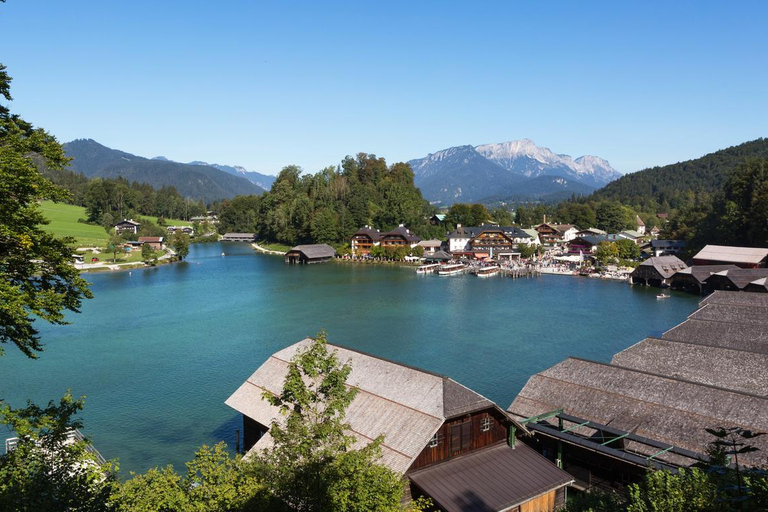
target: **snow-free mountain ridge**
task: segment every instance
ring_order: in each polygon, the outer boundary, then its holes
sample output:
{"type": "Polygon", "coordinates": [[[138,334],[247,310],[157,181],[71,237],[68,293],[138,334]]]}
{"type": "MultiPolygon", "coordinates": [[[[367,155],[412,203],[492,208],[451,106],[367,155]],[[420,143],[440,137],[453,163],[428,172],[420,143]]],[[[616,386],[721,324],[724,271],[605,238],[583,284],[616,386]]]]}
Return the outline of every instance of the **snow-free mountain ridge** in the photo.
{"type": "Polygon", "coordinates": [[[607,161],[599,157],[586,155],[575,159],[568,155],[554,153],[550,149],[538,146],[529,139],[493,144],[485,144],[477,146],[458,146],[439,151],[409,162],[414,171],[416,184],[426,198],[433,202],[447,205],[456,202],[470,202],[483,201],[491,197],[514,197],[518,200],[525,200],[526,189],[538,191],[529,199],[534,200],[547,200],[550,192],[560,198],[565,190],[571,193],[586,193],[622,176],[607,161]],[[553,176],[565,178],[565,180],[539,180],[535,187],[523,186],[524,181],[542,176],[553,176]]]}

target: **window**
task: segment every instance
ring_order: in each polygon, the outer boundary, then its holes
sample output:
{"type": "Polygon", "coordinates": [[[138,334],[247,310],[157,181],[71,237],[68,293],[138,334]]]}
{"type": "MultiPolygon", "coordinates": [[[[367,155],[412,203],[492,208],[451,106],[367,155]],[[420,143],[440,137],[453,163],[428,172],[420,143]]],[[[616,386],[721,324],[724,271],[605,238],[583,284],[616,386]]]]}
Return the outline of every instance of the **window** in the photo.
{"type": "Polygon", "coordinates": [[[439,444],[439,433],[435,433],[433,437],[430,440],[428,447],[433,448],[438,446],[439,444]]]}
{"type": "Polygon", "coordinates": [[[486,417],[481,419],[480,424],[480,428],[481,432],[486,432],[490,430],[493,423],[493,419],[490,417],[486,417]]]}

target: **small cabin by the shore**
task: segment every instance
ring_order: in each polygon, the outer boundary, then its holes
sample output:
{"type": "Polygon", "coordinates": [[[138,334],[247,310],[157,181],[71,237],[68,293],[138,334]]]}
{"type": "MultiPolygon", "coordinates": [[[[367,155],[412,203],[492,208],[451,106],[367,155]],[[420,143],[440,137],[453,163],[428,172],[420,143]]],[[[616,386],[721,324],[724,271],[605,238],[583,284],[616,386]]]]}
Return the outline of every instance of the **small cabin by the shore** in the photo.
{"type": "Polygon", "coordinates": [[[228,242],[242,242],[253,243],[255,240],[255,233],[227,233],[222,236],[221,241],[228,242]]]}
{"type": "Polygon", "coordinates": [[[326,244],[313,244],[309,245],[300,245],[294,247],[285,253],[285,264],[312,264],[326,262],[331,260],[336,256],[336,252],[334,248],[326,244]]]}
{"type": "Polygon", "coordinates": [[[675,256],[662,256],[660,257],[651,257],[642,262],[630,275],[630,283],[651,286],[662,287],[670,285],[672,276],[677,272],[688,268],[684,262],[675,256]]]}
{"type": "MultiPolygon", "coordinates": [[[[349,362],[352,368],[346,384],[359,390],[344,416],[352,434],[362,445],[383,435],[381,463],[402,476],[408,482],[411,496],[427,495],[442,510],[453,512],[467,511],[472,503],[483,505],[472,510],[497,511],[554,511],[564,504],[566,486],[574,479],[523,443],[509,444],[509,436],[527,435],[527,429],[512,419],[493,402],[447,377],[390,361],[340,346],[328,345],[340,361],[349,362]]],[[[271,444],[269,429],[274,421],[284,421],[284,416],[263,398],[264,392],[280,394],[291,359],[313,341],[306,339],[272,355],[226,400],[226,404],[244,415],[244,449],[255,451],[271,444]]]]}
{"type": "Polygon", "coordinates": [[[139,237],[138,241],[140,245],[149,245],[152,250],[157,251],[164,249],[164,237],[139,237]]]}

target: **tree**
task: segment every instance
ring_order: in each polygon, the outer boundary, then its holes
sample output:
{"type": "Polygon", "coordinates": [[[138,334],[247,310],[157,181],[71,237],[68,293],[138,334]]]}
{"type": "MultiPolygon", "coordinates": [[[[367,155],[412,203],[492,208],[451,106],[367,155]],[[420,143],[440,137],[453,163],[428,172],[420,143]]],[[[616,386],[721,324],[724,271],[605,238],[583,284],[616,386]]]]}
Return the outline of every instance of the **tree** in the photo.
{"type": "Polygon", "coordinates": [[[109,237],[106,247],[107,251],[113,254],[113,262],[117,262],[117,254],[123,251],[123,245],[125,241],[122,236],[117,234],[114,234],[109,237]]]}
{"type": "Polygon", "coordinates": [[[490,212],[493,219],[501,226],[509,226],[514,223],[512,215],[510,211],[505,208],[501,207],[497,207],[490,212]]]}
{"type": "Polygon", "coordinates": [[[631,210],[617,202],[603,202],[598,207],[595,213],[597,227],[610,233],[616,233],[626,229],[633,229],[635,216],[631,210]]]}
{"type": "Polygon", "coordinates": [[[632,260],[636,259],[640,257],[641,253],[639,246],[632,240],[626,239],[616,240],[615,244],[618,252],[618,258],[625,260],[632,260]]]}
{"type": "Polygon", "coordinates": [[[728,509],[717,503],[717,493],[704,472],[695,468],[689,469],[679,468],[677,475],[663,470],[647,473],[642,484],[629,486],[630,502],[626,512],[711,512],[728,509]]]}
{"type": "Polygon", "coordinates": [[[171,243],[170,244],[176,255],[179,260],[183,260],[189,253],[189,248],[190,240],[189,235],[185,234],[181,232],[176,232],[171,239],[171,243]]]}
{"type": "Polygon", "coordinates": [[[151,262],[154,257],[154,252],[150,244],[144,243],[142,246],[141,257],[142,255],[142,261],[147,264],[151,262]]]}
{"type": "Polygon", "coordinates": [[[6,405],[0,406],[0,424],[8,425],[20,438],[16,448],[0,457],[0,510],[29,511],[106,511],[108,498],[115,483],[115,471],[112,463],[100,464],[92,453],[87,450],[87,440],[69,442],[67,438],[72,429],[81,428],[81,422],[73,417],[83,408],[83,399],[74,400],[68,392],[57,405],[52,402],[44,409],[30,403],[24,408],[15,410],[6,405]]]}
{"type": "Polygon", "coordinates": [[[274,421],[269,429],[274,443],[256,462],[271,493],[293,510],[302,511],[337,510],[398,510],[403,491],[402,483],[398,475],[377,463],[382,437],[362,450],[352,450],[354,439],[344,421],[346,410],[356,395],[357,389],[345,385],[351,370],[350,363],[340,363],[335,353],[328,350],[326,336],[322,331],[313,342],[291,360],[281,393],[277,395],[266,392],[263,396],[285,416],[285,421],[274,421]]]}
{"type": "MultiPolygon", "coordinates": [[[[54,324],[65,324],[64,311],[78,312],[83,298],[92,297],[86,282],[72,264],[74,239],[68,238],[57,238],[40,228],[48,222],[40,212],[39,201],[46,200],[62,201],[68,199],[68,194],[43,177],[34,165],[33,156],[42,159],[49,168],[62,169],[68,161],[62,147],[54,137],[41,129],[37,129],[16,115],[12,115],[7,107],[0,105],[0,277],[0,344],[13,343],[28,357],[33,358],[42,350],[37,330],[33,326],[34,319],[38,318],[54,324]]],[[[10,102],[10,77],[0,63],[0,95],[10,102]]]]}
{"type": "Polygon", "coordinates": [[[617,262],[619,255],[619,251],[615,243],[604,241],[598,244],[594,254],[597,261],[603,265],[617,262]]]}

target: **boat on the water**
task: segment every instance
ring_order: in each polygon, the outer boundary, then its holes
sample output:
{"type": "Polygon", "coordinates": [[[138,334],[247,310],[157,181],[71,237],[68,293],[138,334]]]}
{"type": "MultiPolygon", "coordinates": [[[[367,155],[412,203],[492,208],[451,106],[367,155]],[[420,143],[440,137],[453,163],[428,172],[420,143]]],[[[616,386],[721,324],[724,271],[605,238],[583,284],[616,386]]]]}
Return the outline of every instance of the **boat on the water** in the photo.
{"type": "Polygon", "coordinates": [[[458,274],[463,273],[466,267],[463,263],[454,263],[450,264],[443,265],[437,270],[438,275],[442,276],[446,276],[458,274]]]}
{"type": "Polygon", "coordinates": [[[662,293],[656,296],[657,299],[666,299],[670,298],[670,295],[662,293]]]}
{"type": "Polygon", "coordinates": [[[438,263],[433,263],[431,264],[425,264],[417,267],[416,272],[417,274],[421,274],[434,273],[442,266],[438,263]]]}
{"type": "Polygon", "coordinates": [[[475,271],[475,275],[482,278],[495,276],[500,272],[501,268],[497,265],[490,265],[492,266],[480,267],[475,271]]]}

